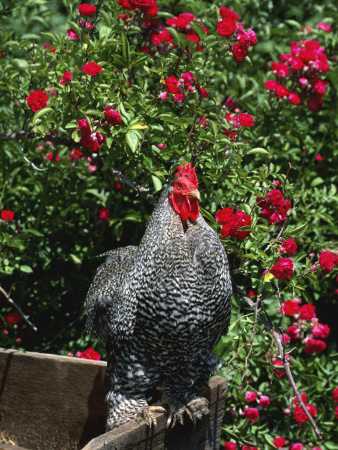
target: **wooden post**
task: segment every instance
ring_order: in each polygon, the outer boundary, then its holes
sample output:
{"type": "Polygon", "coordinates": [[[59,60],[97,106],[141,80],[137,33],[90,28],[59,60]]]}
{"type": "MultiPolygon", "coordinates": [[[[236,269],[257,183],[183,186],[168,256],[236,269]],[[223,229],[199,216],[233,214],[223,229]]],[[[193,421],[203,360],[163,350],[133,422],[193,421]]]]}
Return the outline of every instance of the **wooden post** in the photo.
{"type": "Polygon", "coordinates": [[[157,428],[151,431],[146,425],[131,421],[113,431],[105,433],[106,411],[105,396],[109,388],[109,383],[105,375],[107,363],[62,356],[0,349],[0,450],[28,449],[33,450],[69,450],[73,449],[94,450],[139,450],[143,449],[194,450],[219,449],[220,433],[226,387],[224,378],[214,376],[210,381],[208,390],[203,393],[210,401],[210,415],[198,422],[196,428],[188,421],[184,426],[178,425],[172,430],[165,430],[166,414],[157,414],[157,428]]]}

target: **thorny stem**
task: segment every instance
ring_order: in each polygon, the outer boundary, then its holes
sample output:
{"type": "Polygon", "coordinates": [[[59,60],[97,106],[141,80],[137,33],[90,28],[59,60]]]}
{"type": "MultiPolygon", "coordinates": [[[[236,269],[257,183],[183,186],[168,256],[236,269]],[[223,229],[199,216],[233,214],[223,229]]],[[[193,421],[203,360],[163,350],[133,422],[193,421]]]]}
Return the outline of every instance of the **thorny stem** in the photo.
{"type": "Polygon", "coordinates": [[[250,341],[250,346],[249,351],[246,356],[245,360],[245,364],[242,378],[242,382],[243,382],[248,366],[248,362],[249,358],[252,353],[253,347],[253,343],[256,331],[257,326],[258,312],[258,305],[259,299],[257,299],[257,301],[255,305],[255,320],[251,336],[250,341]]]}
{"type": "Polygon", "coordinates": [[[323,439],[322,433],[320,431],[314,420],[307,409],[302,399],[293,377],[289,364],[286,358],[286,354],[284,350],[283,345],[279,337],[278,333],[274,330],[273,326],[269,320],[258,310],[258,303],[254,303],[249,297],[247,297],[233,279],[232,281],[234,289],[244,301],[255,313],[260,320],[264,325],[267,331],[271,333],[275,341],[287,376],[294,392],[300,405],[307,417],[317,435],[319,439],[323,439]]]}
{"type": "Polygon", "coordinates": [[[25,321],[29,324],[34,331],[37,331],[37,327],[33,324],[27,316],[17,304],[13,301],[8,293],[0,286],[0,291],[11,305],[13,305],[21,315],[25,321]]]}

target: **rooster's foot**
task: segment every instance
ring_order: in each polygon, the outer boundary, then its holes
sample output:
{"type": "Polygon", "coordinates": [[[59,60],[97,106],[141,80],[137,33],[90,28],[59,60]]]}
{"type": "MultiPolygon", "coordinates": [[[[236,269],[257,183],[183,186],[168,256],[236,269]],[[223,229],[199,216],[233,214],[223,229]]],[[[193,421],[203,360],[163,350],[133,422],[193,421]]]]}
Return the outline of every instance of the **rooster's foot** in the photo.
{"type": "Polygon", "coordinates": [[[145,421],[147,425],[151,428],[156,427],[157,423],[156,419],[153,413],[156,412],[166,412],[166,411],[163,407],[156,405],[152,405],[154,406],[145,406],[139,409],[135,414],[134,418],[137,422],[144,421],[145,421]]]}
{"type": "Polygon", "coordinates": [[[192,421],[195,427],[197,421],[205,415],[209,414],[209,403],[207,399],[203,397],[198,397],[191,400],[186,404],[176,400],[172,399],[168,399],[169,412],[167,422],[167,427],[174,427],[177,422],[183,425],[184,423],[184,414],[186,413],[187,415],[192,421]]]}

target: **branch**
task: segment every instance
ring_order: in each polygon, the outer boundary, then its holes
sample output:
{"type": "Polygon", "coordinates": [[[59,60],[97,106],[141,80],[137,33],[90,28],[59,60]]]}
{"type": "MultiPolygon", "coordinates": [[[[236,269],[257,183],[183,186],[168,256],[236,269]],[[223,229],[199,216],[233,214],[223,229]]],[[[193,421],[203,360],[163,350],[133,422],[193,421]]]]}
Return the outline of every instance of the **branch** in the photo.
{"type": "Polygon", "coordinates": [[[12,300],[7,292],[0,286],[0,291],[12,306],[14,306],[21,315],[26,322],[31,326],[34,331],[37,331],[37,327],[31,322],[27,316],[17,304],[12,300]]]}
{"type": "Polygon", "coordinates": [[[286,354],[279,336],[268,319],[258,310],[258,303],[254,303],[249,297],[248,298],[233,279],[232,283],[235,290],[244,301],[255,313],[264,325],[267,331],[271,333],[276,343],[285,371],[290,383],[299,403],[311,424],[319,439],[323,439],[322,434],[319,429],[306,407],[302,399],[291,372],[289,364],[286,358],[286,354]]]}
{"type": "MultiPolygon", "coordinates": [[[[5,135],[0,135],[0,141],[19,140],[26,140],[39,139],[43,141],[49,141],[55,144],[59,145],[63,145],[68,147],[75,148],[83,152],[86,156],[90,156],[92,159],[98,163],[99,167],[104,167],[104,160],[100,155],[91,153],[87,149],[83,147],[78,143],[74,141],[64,137],[55,136],[51,134],[43,136],[36,133],[32,133],[23,131],[5,135]]],[[[109,167],[108,169],[111,174],[116,177],[122,182],[126,184],[130,187],[142,197],[154,206],[157,202],[155,198],[148,194],[147,189],[133,181],[127,176],[118,170],[113,167],[109,167]]],[[[28,161],[32,166],[32,164],[28,159],[28,161]]]]}

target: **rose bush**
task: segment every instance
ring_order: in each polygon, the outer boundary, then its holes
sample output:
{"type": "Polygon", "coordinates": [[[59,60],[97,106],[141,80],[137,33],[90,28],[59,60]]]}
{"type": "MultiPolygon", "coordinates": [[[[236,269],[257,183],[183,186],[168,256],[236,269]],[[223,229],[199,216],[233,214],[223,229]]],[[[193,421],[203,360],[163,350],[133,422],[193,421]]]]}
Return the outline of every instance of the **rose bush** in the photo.
{"type": "Polygon", "coordinates": [[[35,2],[20,0],[1,16],[0,85],[2,89],[0,171],[1,187],[0,329],[2,346],[37,351],[50,351],[94,359],[105,358],[101,344],[85,335],[82,317],[83,301],[97,263],[96,256],[113,247],[138,244],[153,207],[145,200],[149,194],[156,198],[182,160],[194,163],[200,182],[202,214],[224,241],[236,282],[271,320],[287,351],[286,358],[309,411],[325,435],[325,442],[319,441],[294,395],[277,348],[251,310],[235,302],[231,327],[216,349],[224,366],[220,373],[228,379],[229,387],[222,433],[226,448],[312,448],[334,449],[337,440],[336,371],[338,360],[335,338],[337,334],[334,311],[337,301],[337,280],[336,203],[335,93],[332,85],[337,81],[333,5],[317,6],[311,1],[303,5],[292,1],[287,8],[281,3],[241,1],[230,4],[203,1],[105,0],[83,3],[64,0],[68,16],[58,2],[35,2]],[[13,299],[23,312],[17,311],[6,297],[13,299]],[[38,328],[36,333],[27,319],[38,328]]]}

